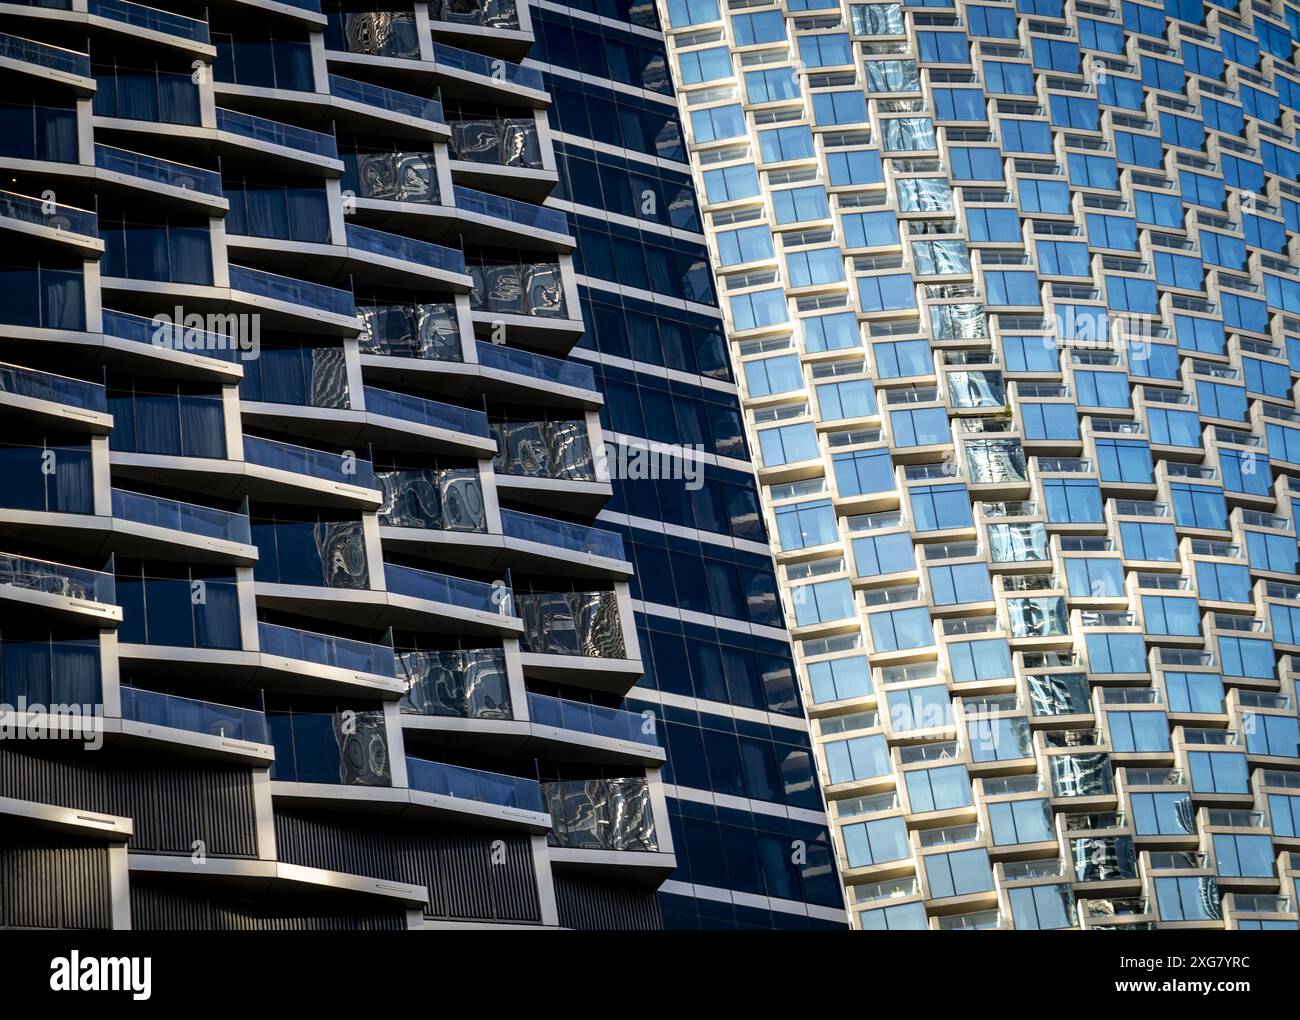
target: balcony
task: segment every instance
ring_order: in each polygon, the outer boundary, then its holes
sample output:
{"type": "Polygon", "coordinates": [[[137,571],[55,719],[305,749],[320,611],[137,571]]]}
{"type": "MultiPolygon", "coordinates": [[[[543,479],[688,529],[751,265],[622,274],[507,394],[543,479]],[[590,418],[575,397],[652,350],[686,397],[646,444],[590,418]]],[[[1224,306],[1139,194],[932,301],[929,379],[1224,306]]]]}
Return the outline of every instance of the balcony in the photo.
{"type": "Polygon", "coordinates": [[[207,22],[122,0],[88,0],[87,10],[91,17],[103,19],[128,26],[133,30],[130,34],[138,37],[140,32],[150,33],[167,37],[171,41],[202,44],[191,48],[205,55],[212,55],[207,22]]]}
{"type": "Polygon", "coordinates": [[[540,784],[533,780],[486,771],[460,767],[408,756],[406,760],[408,783],[412,794],[425,796],[412,798],[416,803],[449,814],[467,814],[487,819],[518,821],[534,831],[543,831],[549,821],[546,815],[540,784]]]}
{"type": "Polygon", "coordinates": [[[298,173],[339,169],[340,163],[334,135],[229,109],[216,108],[216,121],[219,141],[240,150],[241,158],[271,164],[286,164],[285,169],[298,173]]]}
{"type": "Polygon", "coordinates": [[[197,562],[217,562],[250,565],[257,560],[257,551],[252,542],[248,515],[141,493],[115,488],[111,490],[112,516],[120,554],[145,556],[179,554],[197,562]]]}
{"type": "Polygon", "coordinates": [[[436,0],[429,6],[429,16],[435,37],[462,41],[476,49],[519,60],[528,52],[532,39],[531,28],[516,0],[436,0]]]}
{"type": "Polygon", "coordinates": [[[411,650],[400,653],[398,660],[408,685],[400,703],[400,710],[404,715],[481,720],[510,720],[513,716],[504,652],[499,648],[444,650],[411,650]]]}
{"type": "Polygon", "coordinates": [[[8,409],[44,426],[84,433],[105,434],[111,429],[113,420],[108,408],[107,394],[103,385],[10,364],[0,363],[0,408],[8,409]]]}
{"type": "Polygon", "coordinates": [[[542,679],[581,684],[602,691],[622,694],[640,677],[643,667],[639,658],[629,658],[617,593],[613,591],[588,591],[584,592],[516,592],[515,597],[523,624],[523,633],[520,642],[525,673],[542,679]]]}
{"type": "Polygon", "coordinates": [[[474,285],[470,293],[471,307],[475,312],[493,316],[506,316],[527,320],[535,319],[568,320],[569,316],[559,262],[522,263],[476,263],[468,266],[474,285]]]}
{"type": "Polygon", "coordinates": [[[0,228],[29,238],[34,241],[52,243],[90,257],[100,255],[104,250],[104,243],[100,238],[96,213],[92,211],[61,204],[47,202],[39,198],[7,191],[0,191],[0,228]]]}
{"type": "Polygon", "coordinates": [[[94,149],[95,167],[104,173],[98,176],[147,191],[157,199],[176,198],[178,193],[184,193],[184,198],[212,209],[225,208],[220,173],[97,143],[94,149]]]}
{"type": "Polygon", "coordinates": [[[407,11],[343,11],[331,10],[327,15],[328,22],[325,34],[325,43],[330,59],[335,60],[342,57],[346,63],[348,55],[384,58],[388,61],[421,61],[421,51],[418,25],[414,13],[407,11]]]}
{"type": "Polygon", "coordinates": [[[572,251],[576,244],[570,235],[567,216],[558,210],[457,185],[453,189],[455,208],[461,231],[470,242],[481,244],[513,245],[525,239],[530,246],[559,251],[572,251]]]}
{"type": "Polygon", "coordinates": [[[498,90],[514,104],[544,109],[548,102],[542,76],[536,69],[435,41],[433,48],[435,68],[441,86],[447,96],[463,96],[479,101],[490,101],[491,92],[498,90]]]}
{"type": "Polygon", "coordinates": [[[231,752],[268,764],[273,756],[266,717],[260,711],[153,692],[123,684],[120,689],[122,718],[125,724],[122,732],[129,737],[155,739],[187,745],[194,750],[208,753],[231,752]]]}
{"type": "Polygon", "coordinates": [[[553,864],[559,869],[628,877],[630,868],[645,870],[647,880],[658,881],[675,867],[674,855],[660,853],[648,781],[643,777],[544,782],[542,789],[553,824],[547,838],[553,864]]]}
{"type": "Polygon", "coordinates": [[[48,83],[53,82],[74,86],[81,93],[87,95],[94,91],[90,59],[88,54],[0,32],[0,68],[31,75],[48,83]]]}
{"type": "Polygon", "coordinates": [[[343,713],[322,713],[270,710],[266,713],[269,732],[276,751],[271,773],[273,795],[313,799],[312,786],[335,787],[361,787],[362,800],[383,799],[381,791],[392,786],[392,769],[384,717],[381,711],[368,709],[343,713]],[[372,798],[368,795],[372,790],[379,796],[372,798]]]}
{"type": "Polygon", "coordinates": [[[484,380],[490,395],[496,393],[507,399],[513,397],[546,404],[548,394],[570,407],[574,404],[595,409],[603,402],[596,383],[593,370],[581,361],[550,357],[521,349],[479,341],[476,345],[478,361],[484,372],[484,380]]]}
{"type": "Polygon", "coordinates": [[[139,368],[145,372],[156,371],[156,364],[146,364],[160,359],[186,366],[194,375],[211,377],[224,381],[237,379],[243,374],[240,365],[246,353],[231,337],[199,330],[191,331],[181,329],[179,339],[173,330],[171,337],[150,319],[139,315],[106,309],[102,313],[102,327],[106,345],[119,354],[140,359],[139,368]],[[111,341],[126,341],[122,345],[111,341]]]}
{"type": "Polygon", "coordinates": [[[449,115],[450,138],[448,148],[453,178],[459,183],[475,188],[502,188],[506,181],[512,195],[534,202],[542,202],[558,180],[555,171],[545,166],[537,123],[533,116],[515,117],[485,117],[473,112],[461,115],[458,111],[449,115]]]}
{"type": "Polygon", "coordinates": [[[394,649],[389,645],[377,644],[260,621],[258,627],[260,675],[266,674],[272,682],[293,691],[340,695],[371,691],[390,697],[402,692],[406,685],[399,679],[394,649]]]}
{"type": "Polygon", "coordinates": [[[490,433],[487,418],[483,412],[408,394],[367,386],[364,391],[366,422],[381,432],[383,442],[396,449],[417,449],[428,451],[430,442],[447,452],[480,456],[493,452],[496,447],[490,433]]]}
{"type": "Polygon", "coordinates": [[[229,265],[229,282],[236,301],[268,314],[268,318],[279,319],[274,324],[292,328],[307,324],[327,332],[352,335],[358,327],[353,296],[350,291],[271,273],[249,267],[229,265]]]}
{"type": "Polygon", "coordinates": [[[389,130],[394,126],[412,128],[443,137],[448,133],[442,105],[438,99],[413,95],[334,74],[329,74],[329,86],[336,112],[342,114],[345,129],[374,133],[389,130]]]}
{"type": "Polygon", "coordinates": [[[121,622],[122,612],[116,604],[115,578],[112,572],[88,569],[11,553],[0,553],[0,598],[9,599],[25,607],[40,607],[66,616],[69,621],[85,622],[89,619],[99,621],[100,625],[115,625],[121,622]]]}
{"type": "MultiPolygon", "coordinates": [[[[455,305],[450,303],[416,303],[412,304],[379,304],[358,306],[358,313],[362,321],[362,332],[359,338],[359,348],[363,358],[368,355],[376,359],[396,359],[441,362],[462,362],[464,357],[455,305]]],[[[363,361],[363,365],[389,370],[393,373],[405,373],[406,367],[376,360],[363,361]]]]}
{"type": "Polygon", "coordinates": [[[502,508],[500,515],[505,549],[511,565],[516,569],[535,570],[555,574],[622,579],[631,575],[632,569],[627,559],[621,535],[613,531],[502,508]]]}
{"type": "Polygon", "coordinates": [[[449,291],[464,292],[468,285],[464,254],[461,250],[376,229],[350,222],[347,226],[346,241],[348,248],[361,253],[360,262],[373,264],[383,275],[375,281],[397,285],[403,282],[407,285],[433,289],[442,292],[449,291]]]}
{"type": "Polygon", "coordinates": [[[249,495],[254,498],[295,498],[308,489],[315,499],[330,505],[375,507],[379,501],[372,462],[359,457],[331,452],[246,434],[243,438],[244,463],[248,465],[249,495]]]}
{"type": "Polygon", "coordinates": [[[418,628],[499,634],[517,636],[522,627],[515,612],[509,589],[503,586],[386,562],[384,568],[390,606],[397,616],[392,622],[395,627],[405,624],[418,628]]]}

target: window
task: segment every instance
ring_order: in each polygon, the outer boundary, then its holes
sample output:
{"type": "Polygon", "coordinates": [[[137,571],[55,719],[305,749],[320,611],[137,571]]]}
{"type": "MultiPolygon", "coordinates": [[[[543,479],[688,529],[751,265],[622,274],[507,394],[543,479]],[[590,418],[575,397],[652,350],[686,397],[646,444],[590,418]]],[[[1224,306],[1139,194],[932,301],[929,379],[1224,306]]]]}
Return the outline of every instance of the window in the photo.
{"type": "Polygon", "coordinates": [[[828,219],[830,214],[826,189],[820,186],[800,187],[772,192],[772,199],[777,223],[782,224],[805,221],[828,219]]]}
{"type": "Polygon", "coordinates": [[[1012,888],[1008,894],[1014,926],[1018,930],[1051,930],[1074,927],[1076,922],[1075,901],[1071,886],[1064,884],[1054,884],[1012,888]]]}
{"type": "Polygon", "coordinates": [[[805,350],[809,353],[859,346],[860,336],[856,319],[852,311],[802,319],[802,325],[805,350]]]}
{"type": "Polygon", "coordinates": [[[803,390],[805,385],[799,356],[792,354],[747,362],[743,366],[747,389],[750,396],[759,397],[787,392],[803,390]]]}
{"type": "Polygon", "coordinates": [[[874,613],[868,615],[874,650],[879,653],[932,646],[933,642],[933,630],[928,610],[922,606],[915,608],[874,613]]]}
{"type": "Polygon", "coordinates": [[[1202,600],[1247,603],[1252,603],[1250,572],[1248,566],[1199,561],[1195,563],[1197,593],[1202,600]]]}
{"type": "Polygon", "coordinates": [[[897,219],[892,212],[881,212],[846,214],[842,216],[842,222],[845,246],[851,248],[896,245],[900,242],[897,219]]]}
{"type": "MultiPolygon", "coordinates": [[[[1131,484],[1151,484],[1154,480],[1149,445],[1143,441],[1125,440],[1095,439],[1095,445],[1101,480],[1131,484]]],[[[1080,396],[1080,403],[1086,403],[1080,396]]]]}
{"type": "Polygon", "coordinates": [[[716,234],[720,265],[729,266],[771,258],[774,253],[772,238],[768,226],[758,225],[716,234]]]}
{"type": "Polygon", "coordinates": [[[889,755],[885,737],[881,733],[824,743],[830,783],[837,784],[871,778],[888,774],[890,767],[889,755]]]}
{"type": "Polygon", "coordinates": [[[791,589],[791,600],[794,606],[797,626],[805,626],[849,618],[855,615],[856,609],[851,581],[845,579],[796,586],[791,589]]]}
{"type": "Polygon", "coordinates": [[[1224,695],[1221,677],[1217,674],[1201,673],[1169,672],[1164,674],[1165,696],[1171,711],[1183,713],[1188,712],[1218,714],[1222,712],[1224,695]]]}
{"type": "Polygon", "coordinates": [[[815,426],[811,423],[802,423],[792,425],[780,426],[759,431],[760,450],[764,466],[769,467],[816,458],[820,455],[815,426]]]}
{"type": "Polygon", "coordinates": [[[693,111],[690,116],[693,134],[697,142],[704,143],[745,135],[746,129],[743,108],[738,104],[693,111]]]}
{"type": "Polygon", "coordinates": [[[998,846],[1042,842],[1054,839],[1051,807],[1045,798],[989,803],[988,810],[994,845],[998,846]]]}
{"type": "Polygon", "coordinates": [[[909,805],[911,813],[921,813],[967,806],[973,803],[970,782],[965,765],[953,765],[906,772],[905,777],[909,805]]]}
{"type": "Polygon", "coordinates": [[[1119,711],[1106,711],[1111,744],[1116,753],[1129,753],[1166,751],[1170,749],[1168,719],[1164,712],[1146,711],[1139,712],[1119,711]]]}
{"type": "Polygon", "coordinates": [[[1214,833],[1213,842],[1217,872],[1222,877],[1272,877],[1275,873],[1272,841],[1269,835],[1253,835],[1214,833]]]}
{"type": "Polygon", "coordinates": [[[1275,659],[1273,645],[1270,640],[1220,636],[1219,641],[1220,660],[1223,673],[1229,676],[1234,676],[1271,679],[1275,677],[1275,659]]]}
{"type": "Polygon", "coordinates": [[[719,12],[717,0],[669,0],[668,5],[670,23],[672,27],[682,27],[719,20],[719,12]]]}
{"type": "Polygon", "coordinates": [[[894,490],[895,486],[892,461],[887,450],[877,449],[835,455],[832,459],[837,491],[840,496],[854,496],[894,490]]]}
{"type": "Polygon", "coordinates": [[[1243,729],[1246,735],[1247,749],[1250,754],[1292,758],[1300,757],[1300,721],[1291,716],[1262,715],[1258,713],[1243,713],[1243,729]]]}
{"type": "Polygon", "coordinates": [[[1158,596],[1142,596],[1142,602],[1144,626],[1147,633],[1151,634],[1185,636],[1195,636],[1200,634],[1199,610],[1196,599],[1158,596]]]}
{"type": "Polygon", "coordinates": [[[1053,523],[1097,523],[1102,521],[1102,506],[1099,486],[1097,482],[1080,479],[1047,479],[1042,482],[1048,520],[1053,523]]]}
{"type": "Polygon", "coordinates": [[[1012,676],[1010,649],[1008,641],[1002,638],[950,643],[947,647],[953,682],[958,683],[1008,678],[1012,676]]]}
{"type": "Polygon", "coordinates": [[[787,161],[811,157],[814,151],[810,127],[802,125],[765,130],[758,133],[760,155],[763,162],[768,163],[787,161]]]}
{"type": "Polygon", "coordinates": [[[1027,719],[1017,718],[991,718],[967,722],[967,740],[972,759],[976,763],[996,761],[1018,760],[1032,755],[1030,735],[1027,719]]]}
{"type": "Polygon", "coordinates": [[[1192,789],[1197,792],[1242,794],[1249,793],[1248,773],[1245,755],[1237,752],[1215,752],[1189,751],[1187,756],[1192,782],[1192,789]]]}
{"type": "Polygon", "coordinates": [[[731,313],[735,329],[743,330],[779,324],[788,320],[788,308],[784,292],[779,289],[775,289],[734,296],[730,300],[731,313]]]}
{"type": "Polygon", "coordinates": [[[842,832],[849,868],[862,867],[906,858],[910,854],[905,823],[901,816],[875,821],[842,826],[842,832]]]}
{"type": "Polygon", "coordinates": [[[823,421],[833,421],[873,415],[877,412],[876,398],[870,380],[863,379],[848,382],[820,385],[816,387],[818,405],[823,421]]]}
{"type": "Polygon", "coordinates": [[[856,574],[862,578],[912,570],[915,566],[913,547],[910,535],[906,533],[895,533],[871,538],[858,538],[852,542],[856,574]]]}
{"type": "Polygon", "coordinates": [[[733,36],[736,45],[743,46],[780,41],[784,41],[786,37],[785,19],[780,11],[766,11],[757,13],[732,17],[733,36]]]}
{"type": "Polygon", "coordinates": [[[1125,559],[1170,562],[1177,560],[1177,539],[1173,525],[1136,522],[1121,522],[1120,527],[1121,545],[1125,559]]]}
{"type": "Polygon", "coordinates": [[[1144,640],[1141,634],[1093,633],[1085,635],[1085,645],[1090,671],[1098,674],[1121,673],[1143,673],[1147,671],[1144,640]]]}
{"type": "Polygon", "coordinates": [[[797,40],[801,60],[808,67],[836,66],[853,63],[851,43],[847,34],[819,34],[815,35],[800,35],[797,40]]]}
{"type": "Polygon", "coordinates": [[[800,98],[799,77],[788,68],[776,68],[746,72],[744,77],[747,101],[751,104],[759,104],[800,98]]]}
{"type": "Polygon", "coordinates": [[[1162,921],[1181,921],[1218,920],[1221,916],[1218,885],[1212,877],[1187,876],[1181,877],[1156,878],[1154,885],[1159,915],[1162,921]]]}
{"type": "Polygon", "coordinates": [[[925,857],[925,866],[930,898],[936,898],[972,894],[993,889],[993,877],[987,849],[980,848],[925,857]]]}
{"type": "Polygon", "coordinates": [[[981,562],[951,566],[931,567],[928,572],[930,593],[934,606],[946,606],[992,600],[993,596],[991,580],[987,566],[981,562]]]}
{"type": "Polygon", "coordinates": [[[857,280],[860,306],[864,312],[907,309],[916,307],[915,286],[911,275],[905,273],[888,275],[862,277],[857,280]]]}
{"type": "Polygon", "coordinates": [[[889,692],[885,698],[892,730],[897,733],[913,730],[951,726],[951,706],[945,685],[937,685],[889,692]]]}
{"type": "Polygon", "coordinates": [[[818,704],[868,696],[872,692],[871,671],[866,656],[855,656],[809,663],[807,670],[814,701],[818,704]]]}
{"type": "Polygon", "coordinates": [[[760,193],[756,166],[752,164],[745,164],[736,166],[706,171],[703,175],[708,203],[716,204],[754,196],[760,193]]]}
{"type": "Polygon", "coordinates": [[[1123,581],[1124,573],[1120,561],[1114,559],[1067,557],[1064,560],[1069,594],[1076,598],[1118,597],[1123,595],[1123,581]]]}
{"type": "Polygon", "coordinates": [[[1131,793],[1130,798],[1130,808],[1134,818],[1137,835],[1182,835],[1195,833],[1194,813],[1190,796],[1184,793],[1131,793]]]}
{"type": "Polygon", "coordinates": [[[945,484],[933,486],[919,486],[910,490],[910,501],[915,531],[919,532],[971,527],[973,523],[970,501],[966,486],[959,484],[945,484]]]}
{"type": "Polygon", "coordinates": [[[829,500],[820,500],[806,503],[780,507],[775,510],[779,547],[783,551],[813,547],[835,541],[838,536],[835,512],[829,500]]]}

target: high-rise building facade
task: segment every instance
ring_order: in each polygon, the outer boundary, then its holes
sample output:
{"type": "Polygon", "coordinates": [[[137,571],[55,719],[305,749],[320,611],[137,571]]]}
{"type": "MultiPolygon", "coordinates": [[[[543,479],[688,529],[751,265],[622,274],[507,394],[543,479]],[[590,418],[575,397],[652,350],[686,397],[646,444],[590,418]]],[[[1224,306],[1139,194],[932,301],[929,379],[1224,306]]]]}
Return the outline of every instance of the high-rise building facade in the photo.
{"type": "MultiPolygon", "coordinates": [[[[436,927],[662,928],[660,885],[683,867],[673,831],[685,830],[697,871],[676,885],[726,903],[732,924],[784,910],[804,924],[833,918],[840,897],[714,307],[696,314],[686,292],[587,287],[575,273],[575,241],[585,230],[626,230],[590,224],[543,202],[572,175],[548,122],[543,72],[527,63],[538,11],[516,0],[174,0],[165,11],[119,0],[0,4],[0,927],[219,929],[436,927]],[[596,520],[616,490],[602,445],[616,431],[602,388],[634,386],[611,359],[568,357],[597,315],[647,316],[698,361],[666,368],[662,354],[640,349],[645,390],[693,383],[700,394],[693,412],[718,437],[699,512],[718,511],[710,540],[733,573],[683,590],[737,597],[725,624],[711,612],[659,611],[643,582],[630,586],[634,557],[660,569],[678,560],[658,535],[596,520]],[[637,631],[712,639],[733,752],[756,777],[778,768],[765,795],[695,780],[686,752],[669,802],[664,740],[706,704],[669,697],[683,663],[658,658],[659,683],[622,706],[648,665],[637,631]],[[744,815],[765,882],[715,881],[718,855],[677,817],[744,815]],[[758,831],[778,834],[781,852],[758,844],[758,831]]],[[[712,293],[700,238],[688,258],[694,296],[712,293]]],[[[664,186],[690,204],[686,176],[663,170],[664,186]]],[[[580,198],[598,222],[608,208],[592,194],[580,198]]]]}
{"type": "Polygon", "coordinates": [[[597,522],[618,532],[634,569],[629,585],[645,674],[623,707],[654,718],[668,757],[662,772],[677,867],[659,893],[665,928],[843,928],[845,920],[806,718],[795,684],[791,653],[713,284],[659,22],[652,2],[557,3],[540,0],[531,7],[536,43],[528,63],[542,70],[559,181],[551,203],[568,212],[580,309],[587,329],[572,358],[591,367],[604,400],[600,425],[614,494],[597,522]]]}
{"type": "Polygon", "coordinates": [[[882,2],[811,0],[664,0],[669,54],[770,534],[852,925],[864,929],[1228,927],[1296,929],[1300,831],[1300,731],[1294,685],[1300,662],[1296,520],[1300,514],[1300,287],[1299,8],[1271,0],[1217,3],[1059,0],[882,2]]]}

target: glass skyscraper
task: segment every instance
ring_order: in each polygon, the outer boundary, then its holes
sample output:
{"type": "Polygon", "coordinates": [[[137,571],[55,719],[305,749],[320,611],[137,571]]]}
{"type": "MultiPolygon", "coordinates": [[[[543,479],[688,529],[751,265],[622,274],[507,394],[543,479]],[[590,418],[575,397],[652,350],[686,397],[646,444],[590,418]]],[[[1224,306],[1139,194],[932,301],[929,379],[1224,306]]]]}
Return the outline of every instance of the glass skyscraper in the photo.
{"type": "Polygon", "coordinates": [[[1300,468],[1300,310],[1299,9],[1289,4],[1050,0],[853,3],[836,0],[665,0],[669,52],[767,522],[853,926],[868,929],[1203,927],[1296,929],[1300,739],[1294,683],[1300,664],[1296,527],[1300,468]]]}
{"type": "Polygon", "coordinates": [[[503,927],[600,928],[844,926],[841,891],[662,45],[651,7],[594,13],[523,1],[165,0],[165,10],[118,0],[41,0],[0,10],[0,234],[0,419],[0,928],[255,930],[503,927]]]}

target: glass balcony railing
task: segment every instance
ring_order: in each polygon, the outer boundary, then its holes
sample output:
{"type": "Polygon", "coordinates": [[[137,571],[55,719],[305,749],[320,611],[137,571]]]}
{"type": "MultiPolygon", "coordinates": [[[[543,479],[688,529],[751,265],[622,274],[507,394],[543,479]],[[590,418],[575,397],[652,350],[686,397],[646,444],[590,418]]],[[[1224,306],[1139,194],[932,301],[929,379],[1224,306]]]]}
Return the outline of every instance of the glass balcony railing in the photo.
{"type": "Polygon", "coordinates": [[[42,560],[11,553],[0,552],[0,585],[109,605],[116,604],[115,578],[111,573],[42,560]]]}
{"type": "Polygon", "coordinates": [[[479,649],[411,650],[399,653],[398,662],[408,682],[408,690],[399,703],[402,713],[416,715],[484,719],[513,719],[513,714],[504,653],[500,647],[479,649]]]}
{"type": "Polygon", "coordinates": [[[486,533],[487,526],[481,480],[476,468],[398,469],[380,471],[376,477],[384,499],[378,513],[380,524],[387,527],[415,528],[465,533],[486,533]]]}
{"type": "Polygon", "coordinates": [[[652,727],[647,731],[647,719],[637,713],[578,702],[529,692],[528,699],[530,721],[538,724],[656,747],[661,744],[657,731],[652,727]]]}
{"type": "Polygon", "coordinates": [[[465,768],[407,756],[408,785],[412,790],[536,812],[544,812],[540,786],[536,781],[487,771],[465,768]]]}
{"type": "Polygon", "coordinates": [[[430,19],[436,22],[510,30],[520,30],[520,22],[516,0],[435,0],[429,11],[430,19]]]}
{"type": "Polygon", "coordinates": [[[139,28],[158,32],[202,43],[209,42],[208,26],[206,22],[122,0],[89,0],[88,10],[91,15],[103,17],[139,28]]]}
{"type": "Polygon", "coordinates": [[[393,593],[425,600],[508,617],[515,615],[510,590],[501,586],[452,576],[386,562],[384,568],[388,590],[393,593]]]}
{"type": "Polygon", "coordinates": [[[524,625],[521,647],[522,651],[534,653],[620,659],[627,658],[626,647],[616,593],[612,591],[589,592],[516,592],[515,596],[524,625]]]}
{"type": "Polygon", "coordinates": [[[591,850],[657,852],[658,844],[647,780],[643,777],[561,781],[541,783],[547,811],[552,816],[552,829],[548,834],[548,845],[564,848],[591,850]]]}
{"type": "Polygon", "coordinates": [[[91,76],[91,66],[88,54],[0,32],[0,56],[51,69],[87,77],[91,76]]]}
{"type": "Polygon", "coordinates": [[[0,217],[68,232],[85,237],[98,238],[99,234],[96,214],[92,211],[62,204],[46,203],[42,199],[7,191],[0,191],[0,217]]]}
{"type": "Polygon", "coordinates": [[[496,59],[482,54],[434,42],[434,58],[436,63],[443,66],[505,81],[510,84],[541,91],[544,87],[541,73],[535,69],[496,59]]]}
{"type": "Polygon", "coordinates": [[[360,305],[357,312],[362,321],[362,332],[358,339],[361,353],[391,357],[414,358],[436,361],[463,361],[460,329],[454,304],[441,303],[431,304],[411,304],[360,305]]]}
{"type": "Polygon", "coordinates": [[[96,167],[107,171],[120,173],[154,183],[177,187],[219,197],[223,195],[220,174],[199,168],[97,143],[94,151],[96,167]]]}
{"type": "Polygon", "coordinates": [[[232,264],[229,268],[230,285],[232,289],[244,291],[255,295],[345,316],[355,316],[355,308],[352,295],[349,291],[232,264]]]}
{"type": "Polygon", "coordinates": [[[453,189],[456,209],[506,221],[527,229],[542,230],[564,235],[569,233],[568,222],[565,214],[557,210],[456,185],[453,189]]]}
{"type": "Polygon", "coordinates": [[[397,678],[396,654],[391,646],[376,644],[264,622],[258,622],[259,650],[264,653],[301,661],[386,677],[397,678]]]}
{"type": "Polygon", "coordinates": [[[164,694],[121,685],[122,718],[133,721],[261,744],[270,744],[266,718],[260,711],[164,694]]]}
{"type": "Polygon", "coordinates": [[[482,412],[407,394],[366,386],[364,390],[366,412],[394,418],[420,425],[439,428],[476,437],[488,438],[489,430],[486,415],[482,412]]]}
{"type": "Polygon", "coordinates": [[[392,785],[391,763],[383,712],[379,710],[332,712],[267,711],[267,722],[275,752],[275,759],[271,769],[271,779],[277,781],[352,786],[387,787],[392,785]]]}
{"type": "Polygon", "coordinates": [[[328,24],[325,35],[326,48],[330,50],[381,57],[420,60],[419,31],[414,13],[409,11],[344,11],[332,10],[328,12],[328,24]]]}
{"type": "Polygon", "coordinates": [[[368,253],[412,263],[429,268],[462,274],[466,272],[464,254],[461,250],[355,224],[347,224],[347,242],[349,246],[368,253]]]}
{"type": "Polygon", "coordinates": [[[106,391],[103,385],[53,374],[15,365],[0,363],[0,392],[33,399],[37,399],[107,414],[108,407],[106,391]]]}
{"type": "Polygon", "coordinates": [[[568,314],[561,271],[558,263],[495,263],[470,265],[468,271],[472,279],[471,308],[476,311],[546,318],[567,318],[568,314]]]}
{"type": "Polygon", "coordinates": [[[241,356],[240,346],[229,337],[200,331],[180,330],[180,341],[175,340],[177,331],[159,327],[153,320],[138,315],[105,309],[102,314],[102,326],[104,335],[161,348],[174,349],[183,349],[188,352],[225,361],[238,361],[241,356]]]}
{"type": "Polygon", "coordinates": [[[344,483],[372,489],[376,486],[373,466],[370,461],[351,456],[342,455],[263,438],[245,435],[243,441],[245,462],[308,476],[315,479],[344,483]]]}
{"type": "Polygon", "coordinates": [[[507,509],[501,509],[503,532],[506,536],[568,550],[620,560],[625,560],[624,544],[618,533],[598,528],[566,522],[507,509]]]}
{"type": "Polygon", "coordinates": [[[495,421],[491,423],[491,432],[498,449],[493,461],[495,470],[503,475],[573,481],[596,481],[596,472],[586,420],[563,421],[495,421]]]}
{"type": "Polygon", "coordinates": [[[445,122],[442,104],[437,99],[417,96],[332,74],[329,76],[330,92],[334,97],[363,104],[390,112],[439,123],[445,122]]]}
{"type": "Polygon", "coordinates": [[[242,514],[114,488],[110,494],[113,518],[226,541],[248,544],[252,541],[248,516],[242,514]]]}
{"type": "Polygon", "coordinates": [[[473,117],[457,117],[448,123],[452,133],[448,147],[451,159],[485,165],[537,170],[543,168],[542,152],[536,121],[531,117],[505,118],[473,117]]]}
{"type": "Polygon", "coordinates": [[[338,158],[336,141],[333,135],[231,110],[218,108],[216,112],[218,130],[224,131],[254,140],[310,153],[330,158],[338,158]]]}
{"type": "Polygon", "coordinates": [[[590,367],[578,361],[550,357],[512,347],[477,341],[478,362],[485,367],[524,376],[538,380],[590,390],[597,389],[593,372],[590,367]]]}
{"type": "Polygon", "coordinates": [[[439,187],[437,176],[436,158],[431,148],[399,151],[373,151],[374,146],[358,147],[340,154],[345,170],[339,185],[346,191],[352,191],[357,198],[434,205],[439,203],[439,187]]]}

